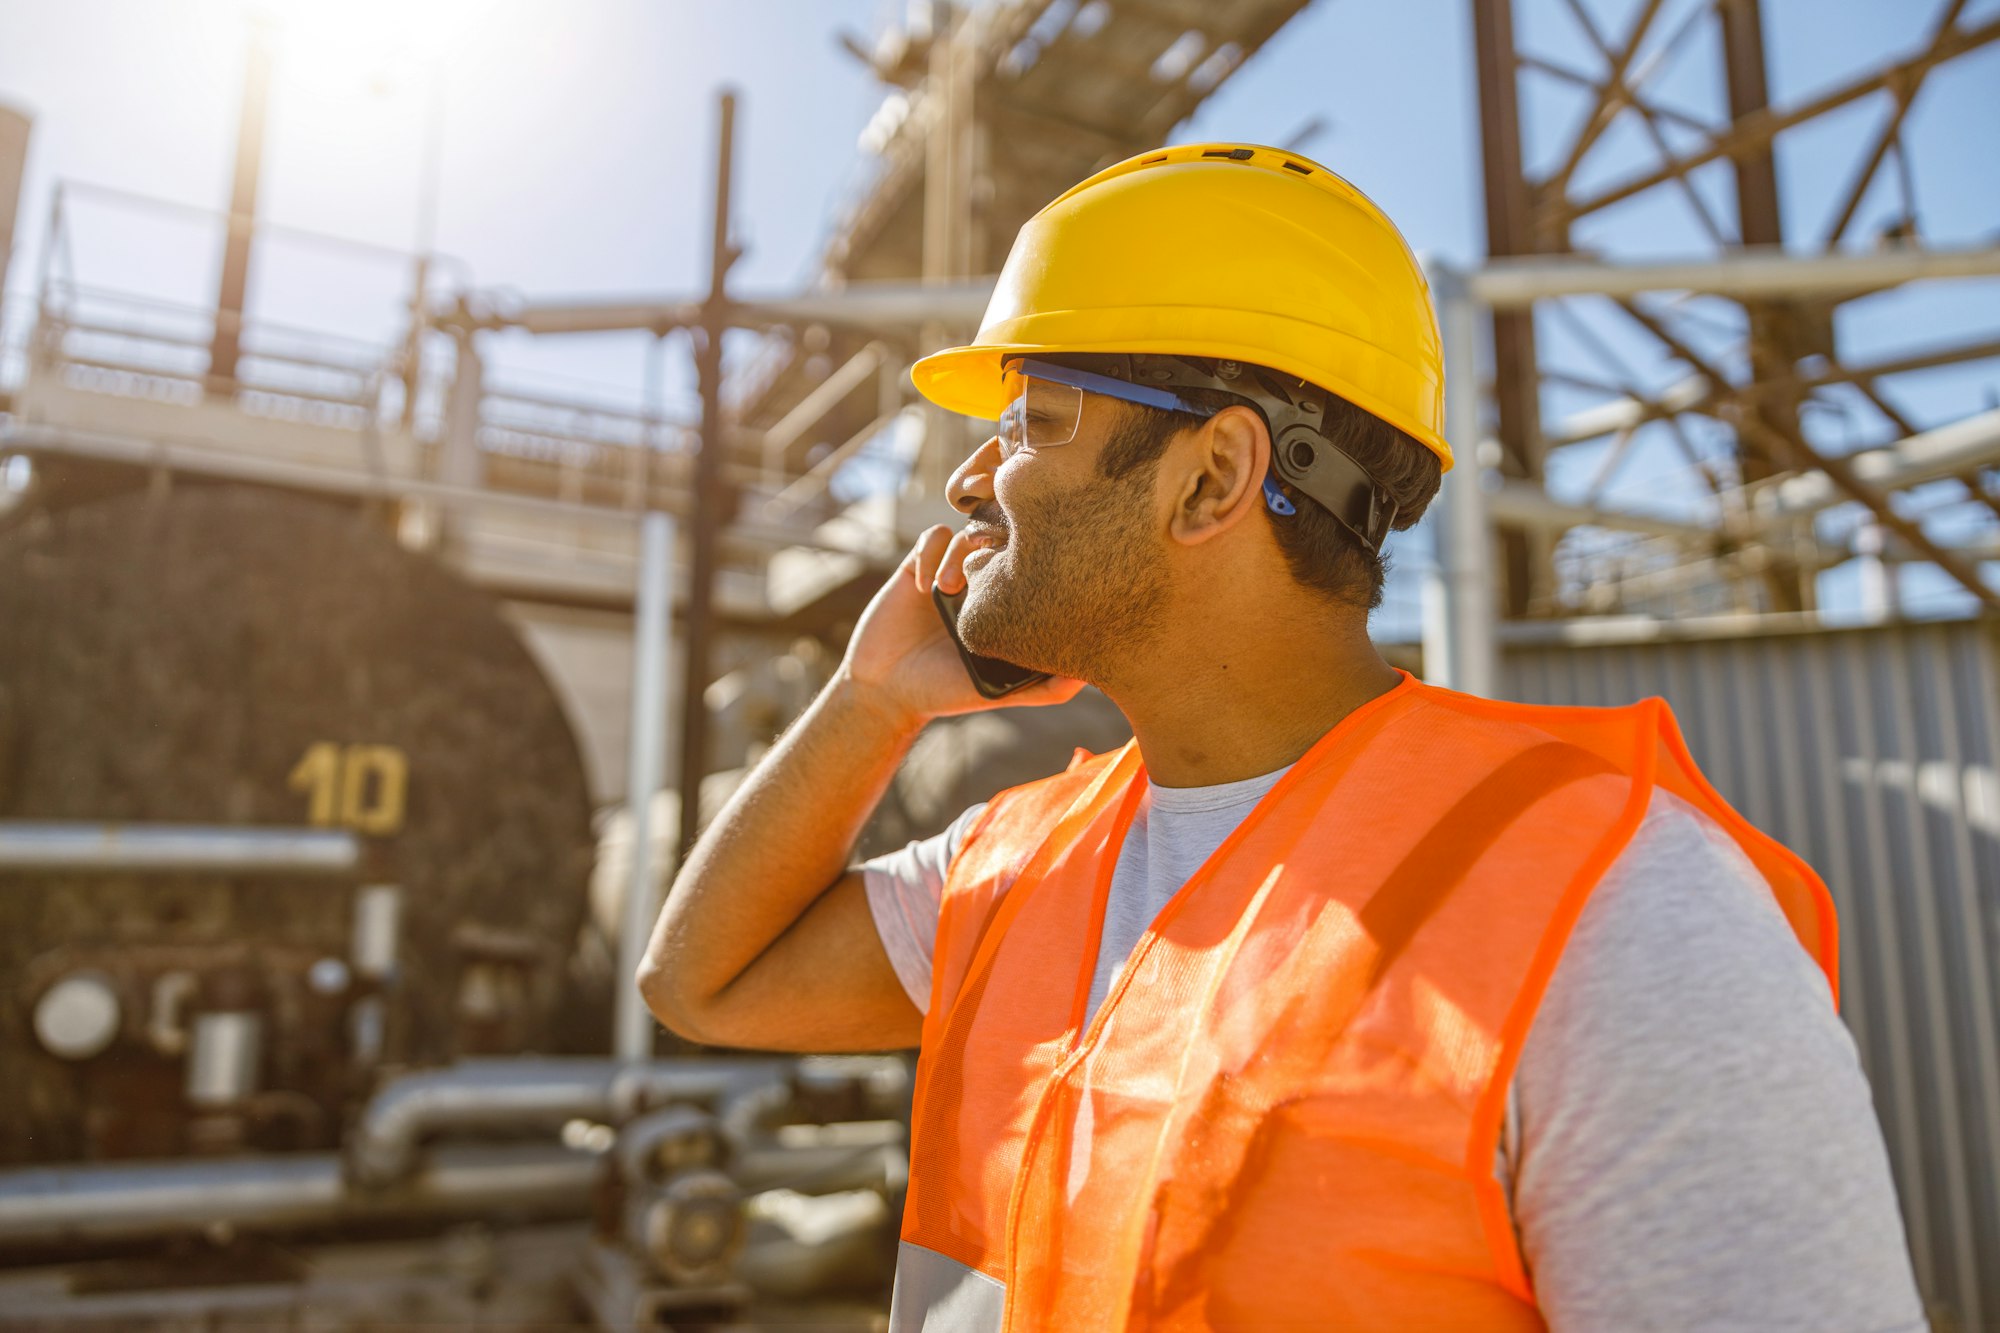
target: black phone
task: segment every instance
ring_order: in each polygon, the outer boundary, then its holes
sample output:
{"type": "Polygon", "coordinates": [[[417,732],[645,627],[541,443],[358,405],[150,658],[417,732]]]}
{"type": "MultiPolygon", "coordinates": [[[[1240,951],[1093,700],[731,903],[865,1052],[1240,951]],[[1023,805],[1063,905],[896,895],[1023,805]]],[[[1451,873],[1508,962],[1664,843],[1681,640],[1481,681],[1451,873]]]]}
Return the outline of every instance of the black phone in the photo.
{"type": "Polygon", "coordinates": [[[945,594],[934,581],[932,591],[933,600],[975,688],[984,698],[997,699],[1048,679],[1048,673],[1031,670],[1003,660],[974,653],[966,647],[958,632],[957,621],[965,590],[955,594],[945,594]]]}

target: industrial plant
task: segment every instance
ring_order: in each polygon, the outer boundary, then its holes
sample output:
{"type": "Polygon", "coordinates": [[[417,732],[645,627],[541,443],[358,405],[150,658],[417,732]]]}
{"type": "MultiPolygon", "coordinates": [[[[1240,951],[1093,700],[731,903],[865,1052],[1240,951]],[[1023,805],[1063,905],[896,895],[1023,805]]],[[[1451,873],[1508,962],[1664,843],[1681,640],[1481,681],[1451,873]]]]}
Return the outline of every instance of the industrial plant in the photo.
{"type": "MultiPolygon", "coordinates": [[[[885,1328],[908,1173],[914,1052],[795,1056],[697,1047],[662,1028],[632,983],[667,886],[703,826],[833,674],[864,607],[928,526],[957,522],[944,483],[988,432],[921,399],[912,362],[973,335],[1021,225],[1093,171],[1195,134],[1201,115],[1332,33],[1369,41],[1368,7],[1345,0],[909,0],[834,41],[806,6],[778,6],[826,67],[864,72],[874,92],[843,195],[789,201],[823,220],[823,241],[790,285],[743,278],[746,183],[778,174],[743,131],[757,93],[719,79],[659,150],[703,245],[688,288],[545,292],[448,256],[273,220],[267,186],[290,85],[278,18],[230,27],[237,118],[212,129],[234,166],[228,198],[163,197],[47,159],[59,116],[7,83],[35,54],[0,55],[0,1167],[0,1328],[885,1328]],[[397,302],[384,338],[260,309],[259,278],[275,262],[373,273],[397,302]],[[498,347],[624,347],[641,380],[602,394],[509,373],[498,347]],[[207,285],[195,301],[150,278],[193,265],[207,285]]],[[[1781,0],[1440,0],[1424,7],[1470,62],[1436,70],[1466,104],[1467,160],[1399,149],[1479,218],[1474,250],[1418,249],[1437,306],[1453,467],[1421,528],[1400,537],[1377,637],[1392,664],[1447,688],[1542,705],[1668,700],[1720,796],[1822,875],[1841,916],[1841,1009],[1874,1092],[1919,1287],[1935,1330],[2000,1327],[2000,303],[2000,210],[1925,156],[1940,87],[2000,125],[2000,11],[1959,0],[1895,6],[1900,43],[1857,70],[1785,47],[1781,0]]],[[[937,833],[970,805],[1131,737],[1110,701],[1088,689],[1067,705],[943,718],[926,729],[854,851],[856,861],[937,833]]],[[[1339,172],[1348,136],[1396,134],[1394,115],[1294,91],[1328,120],[1264,125],[1258,138],[1339,172]]]]}

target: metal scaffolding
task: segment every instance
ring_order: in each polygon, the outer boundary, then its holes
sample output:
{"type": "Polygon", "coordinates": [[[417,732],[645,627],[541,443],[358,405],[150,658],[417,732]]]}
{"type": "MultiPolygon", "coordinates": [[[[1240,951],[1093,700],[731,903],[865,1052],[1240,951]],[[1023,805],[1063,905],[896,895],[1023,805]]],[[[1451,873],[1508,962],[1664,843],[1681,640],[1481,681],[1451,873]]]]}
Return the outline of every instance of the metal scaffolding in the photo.
{"type": "MultiPolygon", "coordinates": [[[[1913,45],[1789,107],[1771,103],[1762,15],[1757,0],[1644,0],[1635,9],[1568,0],[1537,7],[1592,57],[1588,68],[1522,46],[1512,0],[1472,0],[1489,250],[1497,265],[1484,290],[1526,292],[1538,271],[1531,257],[1590,254],[1609,259],[1620,249],[1606,211],[1670,193],[1713,258],[1768,253],[1767,279],[1725,291],[1699,283],[1699,265],[1606,286],[1535,290],[1528,301],[1492,301],[1492,381],[1500,471],[1511,481],[1540,486],[1554,451],[1610,439],[1602,462],[1572,516],[1500,504],[1501,613],[1509,618],[1688,609],[1657,593],[1662,577],[1700,565],[1710,598],[1721,588],[1727,610],[1812,610],[1817,573],[1854,552],[1823,550],[1811,524],[1785,523],[1770,494],[1807,476],[1864,507],[1900,557],[1934,564],[1989,609],[2000,601],[1976,566],[1987,539],[1947,544],[1891,497],[1903,479],[1868,475],[1854,460],[1815,442],[1802,414],[1834,388],[1852,388],[1881,426],[1879,449],[1898,450],[1927,433],[1892,390],[1896,376],[2000,355],[1998,331],[1867,360],[1842,354],[1835,314],[1895,280],[1854,270],[1851,284],[1817,282],[1813,254],[1836,262],[1878,252],[1887,263],[1927,254],[1905,124],[1938,70],[2000,38],[2000,20],[1965,21],[1966,0],[1940,0],[1913,45]],[[1679,452],[1707,490],[1716,519],[1713,540],[1691,541],[1652,531],[1605,540],[1563,574],[1551,539],[1594,510],[1641,438],[1657,438],[1679,452]],[[1860,105],[1874,109],[1872,125],[1852,115],[1840,121],[1853,164],[1818,230],[1781,211],[1776,155],[1794,132],[1824,125],[1832,114],[1860,105]],[[1571,132],[1527,163],[1519,103],[1551,84],[1583,97],[1571,132]],[[1689,108],[1658,91],[1670,70],[1705,59],[1720,105],[1689,108]],[[1679,367],[1679,379],[1661,392],[1611,342],[1636,338],[1679,367]],[[1857,236],[1871,192],[1893,162],[1896,211],[1871,239],[1857,236]],[[1544,420],[1551,389],[1590,389],[1606,401],[1557,423],[1544,420]],[[1593,366],[1562,365],[1537,344],[1538,322],[1585,346],[1593,366]],[[1615,130],[1637,129],[1641,160],[1605,180],[1615,130]],[[1690,429],[1700,419],[1721,425],[1732,444],[1722,457],[1702,455],[1690,429]],[[1733,303],[1660,299],[1668,290],[1708,291],[1733,303]],[[1715,338],[1717,316],[1737,337],[1715,338]],[[1733,196],[1733,217],[1716,199],[1733,196]]],[[[2000,519],[2000,501],[1988,467],[2000,454],[1990,441],[1954,470],[1959,499],[2000,519]]],[[[1928,272],[1991,272],[1976,258],[1971,267],[1928,272]]]]}

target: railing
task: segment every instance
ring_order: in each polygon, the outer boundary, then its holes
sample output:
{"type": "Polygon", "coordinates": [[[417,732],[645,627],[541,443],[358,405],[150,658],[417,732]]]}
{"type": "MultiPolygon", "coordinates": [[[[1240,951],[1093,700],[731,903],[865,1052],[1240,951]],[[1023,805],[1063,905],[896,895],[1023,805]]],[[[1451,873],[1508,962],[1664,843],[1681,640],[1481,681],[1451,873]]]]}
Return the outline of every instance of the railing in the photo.
{"type": "MultiPolygon", "coordinates": [[[[577,390],[524,384],[521,376],[482,374],[473,407],[477,418],[469,431],[453,431],[451,390],[465,346],[427,321],[400,266],[413,265],[418,287],[428,266],[385,248],[259,222],[258,244],[299,245],[392,269],[389,310],[419,321],[398,331],[392,322],[371,340],[298,327],[197,303],[86,283],[85,274],[102,270],[80,251],[78,203],[143,213],[150,222],[197,228],[179,241],[188,261],[218,243],[228,219],[209,210],[66,182],[56,190],[30,321],[14,302],[0,354],[0,392],[32,401],[41,427],[132,434],[132,412],[95,413],[78,401],[74,420],[61,421],[63,391],[160,405],[157,437],[233,450],[258,449],[257,432],[216,431],[175,410],[229,408],[249,418],[357,436],[352,467],[383,473],[384,440],[412,481],[440,481],[447,440],[466,440],[477,457],[472,466],[455,465],[454,484],[536,499],[635,510],[686,495],[696,432],[659,407],[657,364],[649,370],[645,407],[594,400],[577,390]],[[238,345],[232,375],[210,372],[218,332],[238,345]]],[[[723,476],[744,498],[743,514],[804,532],[842,507],[828,484],[848,461],[878,456],[868,447],[893,413],[886,402],[873,423],[838,447],[799,461],[782,456],[818,419],[787,421],[775,470],[768,432],[743,432],[732,436],[723,476]]],[[[305,443],[304,454],[328,456],[323,440],[305,443]]]]}
{"type": "Polygon", "coordinates": [[[235,379],[221,382],[208,373],[209,350],[217,323],[216,313],[153,299],[67,284],[49,286],[30,343],[30,377],[48,375],[72,389],[188,406],[217,391],[233,392],[238,408],[251,415],[359,431],[381,423],[381,388],[397,363],[396,351],[278,325],[236,321],[242,348],[235,379]]]}
{"type": "MultiPolygon", "coordinates": [[[[245,415],[362,433],[402,428],[404,351],[257,320],[237,320],[241,348],[235,377],[224,382],[209,374],[209,351],[218,319],[214,311],[68,283],[49,285],[29,343],[28,376],[85,392],[188,408],[223,394],[245,415]]],[[[511,493],[627,509],[661,502],[666,491],[684,487],[695,435],[686,425],[635,409],[498,384],[482,393],[475,442],[481,454],[482,485],[511,493]]],[[[427,359],[417,390],[422,410],[410,415],[420,471],[431,476],[443,432],[442,405],[451,371],[448,355],[427,359]]],[[[751,481],[751,468],[736,469],[739,481],[751,481]]]]}

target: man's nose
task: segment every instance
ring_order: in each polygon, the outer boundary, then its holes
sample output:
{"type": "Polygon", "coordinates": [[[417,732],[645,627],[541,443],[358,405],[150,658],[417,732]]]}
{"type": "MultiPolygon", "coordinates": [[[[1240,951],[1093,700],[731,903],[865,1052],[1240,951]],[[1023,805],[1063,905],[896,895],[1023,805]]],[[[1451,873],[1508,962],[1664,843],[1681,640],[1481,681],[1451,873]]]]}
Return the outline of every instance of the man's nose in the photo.
{"type": "Polygon", "coordinates": [[[998,439],[992,436],[963,461],[949,479],[946,490],[947,499],[954,509],[969,516],[978,505],[994,498],[992,479],[998,460],[998,439]]]}

